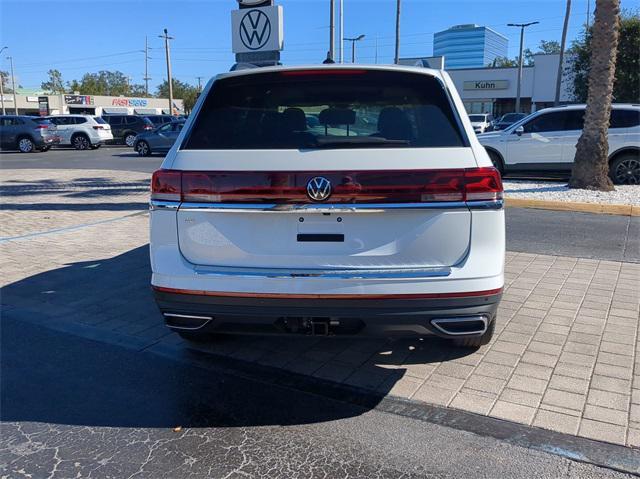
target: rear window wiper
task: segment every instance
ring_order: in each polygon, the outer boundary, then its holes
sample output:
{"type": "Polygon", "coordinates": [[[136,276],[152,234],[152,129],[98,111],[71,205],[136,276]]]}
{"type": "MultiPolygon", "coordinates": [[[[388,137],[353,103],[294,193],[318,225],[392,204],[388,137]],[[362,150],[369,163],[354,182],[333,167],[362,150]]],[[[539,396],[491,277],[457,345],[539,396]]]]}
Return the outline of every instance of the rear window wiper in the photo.
{"type": "Polygon", "coordinates": [[[407,145],[411,142],[407,140],[395,139],[388,139],[381,137],[360,137],[356,136],[348,137],[325,137],[319,136],[305,145],[304,148],[321,148],[342,147],[377,146],[390,146],[407,145]]]}

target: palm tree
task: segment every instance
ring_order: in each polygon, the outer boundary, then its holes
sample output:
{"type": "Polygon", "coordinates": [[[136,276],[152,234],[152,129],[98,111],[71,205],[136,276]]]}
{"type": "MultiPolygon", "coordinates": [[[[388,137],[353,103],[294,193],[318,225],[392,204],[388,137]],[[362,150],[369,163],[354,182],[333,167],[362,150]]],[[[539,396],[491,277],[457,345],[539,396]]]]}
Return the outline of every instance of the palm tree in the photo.
{"type": "Polygon", "coordinates": [[[592,30],[592,42],[591,65],[588,77],[588,95],[583,130],[578,142],[569,187],[576,188],[610,191],[614,189],[612,182],[608,175],[608,129],[610,117],[619,31],[620,13],[620,0],[596,0],[595,18],[592,30]]]}

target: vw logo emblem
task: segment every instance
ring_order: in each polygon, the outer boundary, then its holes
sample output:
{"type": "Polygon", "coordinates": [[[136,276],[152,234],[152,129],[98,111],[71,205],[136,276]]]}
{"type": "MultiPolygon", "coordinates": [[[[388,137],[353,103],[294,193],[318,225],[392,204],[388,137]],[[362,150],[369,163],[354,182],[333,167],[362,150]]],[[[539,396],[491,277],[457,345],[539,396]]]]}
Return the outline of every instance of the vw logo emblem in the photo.
{"type": "Polygon", "coordinates": [[[332,192],[332,189],[330,181],[323,177],[313,177],[307,184],[307,194],[311,200],[316,201],[323,201],[329,198],[332,192]]]}
{"type": "Polygon", "coordinates": [[[240,23],[239,30],[239,35],[242,42],[246,48],[253,50],[257,50],[265,46],[270,38],[271,30],[271,24],[267,15],[263,12],[257,9],[254,9],[247,12],[243,17],[240,23]]]}

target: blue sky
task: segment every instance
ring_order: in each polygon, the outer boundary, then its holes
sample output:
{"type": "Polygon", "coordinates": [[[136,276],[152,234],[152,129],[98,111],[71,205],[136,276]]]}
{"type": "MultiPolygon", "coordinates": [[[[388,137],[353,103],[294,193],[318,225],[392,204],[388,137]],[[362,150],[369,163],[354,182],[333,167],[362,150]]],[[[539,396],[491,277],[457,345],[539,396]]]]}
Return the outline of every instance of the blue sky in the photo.
{"type": "MultiPolygon", "coordinates": [[[[131,77],[133,83],[141,83],[144,72],[143,48],[146,34],[152,47],[149,73],[154,87],[165,78],[164,53],[159,35],[166,26],[175,38],[172,43],[172,65],[175,78],[195,84],[197,75],[203,77],[203,82],[217,73],[228,70],[234,60],[231,50],[230,12],[237,5],[235,0],[127,0],[49,0],[45,2],[33,0],[0,0],[0,24],[1,46],[7,46],[14,59],[16,77],[24,87],[37,88],[45,79],[48,68],[59,68],[65,80],[80,78],[83,73],[104,69],[121,71],[131,77]]],[[[472,23],[488,26],[509,37],[509,57],[515,57],[518,52],[519,30],[505,26],[510,22],[541,21],[527,30],[525,46],[534,49],[542,39],[560,41],[565,5],[565,0],[508,1],[403,0],[401,35],[401,56],[428,56],[432,54],[433,33],[455,24],[472,23]]],[[[281,60],[287,64],[315,63],[324,59],[328,46],[329,0],[279,0],[284,9],[285,46],[281,60]]],[[[358,47],[358,61],[374,63],[377,36],[379,63],[390,62],[394,56],[395,0],[345,0],[345,36],[367,35],[358,47]]],[[[568,39],[577,37],[586,19],[588,0],[573,0],[568,39]]],[[[622,0],[622,8],[638,8],[639,0],[622,0]]],[[[0,69],[8,70],[8,63],[3,53],[0,69]]],[[[596,0],[590,0],[592,13],[596,0]]]]}

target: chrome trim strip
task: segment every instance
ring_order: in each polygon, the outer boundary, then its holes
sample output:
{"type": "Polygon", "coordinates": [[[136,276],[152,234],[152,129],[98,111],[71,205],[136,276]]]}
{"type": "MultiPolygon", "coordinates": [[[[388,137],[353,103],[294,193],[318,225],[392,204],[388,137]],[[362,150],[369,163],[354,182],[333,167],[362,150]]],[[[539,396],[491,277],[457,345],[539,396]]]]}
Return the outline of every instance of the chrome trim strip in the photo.
{"type": "Polygon", "coordinates": [[[328,278],[351,279],[421,278],[444,277],[451,275],[451,268],[446,266],[438,267],[410,268],[378,269],[305,269],[270,268],[224,267],[212,266],[194,266],[194,272],[199,275],[226,277],[224,276],[243,277],[282,278],[328,278]]]}
{"type": "Polygon", "coordinates": [[[379,212],[380,211],[400,209],[445,209],[468,208],[467,203],[461,201],[453,202],[411,203],[368,203],[346,204],[275,204],[271,203],[257,204],[215,203],[182,203],[179,208],[180,211],[238,212],[261,212],[284,213],[298,213],[302,212],[319,213],[379,212]]]}
{"type": "Polygon", "coordinates": [[[437,318],[431,320],[431,324],[439,331],[444,334],[451,336],[474,335],[481,335],[485,333],[488,327],[488,321],[486,316],[480,315],[478,316],[452,317],[448,318],[437,318]],[[455,322],[464,322],[466,321],[482,321],[483,325],[483,329],[481,330],[469,332],[452,332],[445,330],[446,326],[442,328],[439,323],[443,323],[445,324],[455,322]]]}
{"type": "Polygon", "coordinates": [[[154,200],[150,200],[149,205],[150,210],[173,209],[177,210],[180,205],[180,202],[174,201],[154,200]]]}
{"type": "Polygon", "coordinates": [[[466,203],[469,209],[494,210],[498,210],[504,207],[504,199],[497,199],[499,200],[481,201],[469,201],[466,203]]]}

